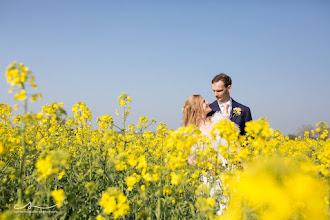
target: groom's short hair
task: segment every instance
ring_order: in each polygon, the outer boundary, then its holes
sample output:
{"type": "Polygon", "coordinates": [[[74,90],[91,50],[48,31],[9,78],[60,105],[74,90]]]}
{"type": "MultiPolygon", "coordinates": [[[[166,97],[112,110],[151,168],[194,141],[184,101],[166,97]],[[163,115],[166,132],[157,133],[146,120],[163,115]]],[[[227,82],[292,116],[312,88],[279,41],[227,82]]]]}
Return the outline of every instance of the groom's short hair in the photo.
{"type": "Polygon", "coordinates": [[[217,75],[213,78],[212,83],[212,84],[217,82],[221,80],[222,81],[224,82],[225,87],[227,87],[232,84],[232,82],[231,77],[223,73],[217,75]]]}

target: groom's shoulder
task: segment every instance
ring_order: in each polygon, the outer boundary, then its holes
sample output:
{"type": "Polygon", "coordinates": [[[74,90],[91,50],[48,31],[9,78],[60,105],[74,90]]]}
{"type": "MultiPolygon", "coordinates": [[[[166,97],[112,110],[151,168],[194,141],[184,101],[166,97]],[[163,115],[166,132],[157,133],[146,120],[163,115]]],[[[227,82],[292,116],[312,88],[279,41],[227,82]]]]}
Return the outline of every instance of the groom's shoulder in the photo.
{"type": "Polygon", "coordinates": [[[207,114],[207,116],[212,116],[215,112],[220,111],[219,106],[217,101],[215,101],[210,104],[209,105],[212,110],[212,111],[207,114]]]}
{"type": "Polygon", "coordinates": [[[235,102],[235,106],[241,108],[243,110],[250,110],[249,106],[248,108],[247,106],[235,101],[235,100],[232,99],[233,104],[233,106],[235,102]]]}
{"type": "Polygon", "coordinates": [[[209,105],[210,107],[218,105],[218,103],[216,99],[214,102],[213,102],[209,105]]]}

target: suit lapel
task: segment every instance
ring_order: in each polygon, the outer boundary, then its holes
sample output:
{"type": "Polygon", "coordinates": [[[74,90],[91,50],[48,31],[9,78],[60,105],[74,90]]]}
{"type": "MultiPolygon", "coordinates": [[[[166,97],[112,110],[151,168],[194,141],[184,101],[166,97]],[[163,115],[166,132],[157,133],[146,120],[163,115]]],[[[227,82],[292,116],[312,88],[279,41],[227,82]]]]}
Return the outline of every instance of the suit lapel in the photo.
{"type": "Polygon", "coordinates": [[[217,101],[215,101],[210,105],[212,110],[216,112],[220,111],[221,112],[219,105],[217,101]]]}
{"type": "Polygon", "coordinates": [[[237,106],[237,102],[232,99],[232,107],[230,115],[230,120],[233,121],[234,121],[233,114],[234,107],[235,109],[237,106]]]}

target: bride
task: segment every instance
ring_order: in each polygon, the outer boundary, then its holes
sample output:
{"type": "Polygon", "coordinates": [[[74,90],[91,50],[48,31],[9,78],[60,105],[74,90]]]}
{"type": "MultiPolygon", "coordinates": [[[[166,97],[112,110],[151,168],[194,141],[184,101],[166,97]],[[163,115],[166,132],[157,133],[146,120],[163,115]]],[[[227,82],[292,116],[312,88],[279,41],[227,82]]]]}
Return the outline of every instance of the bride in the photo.
{"type": "MultiPolygon", "coordinates": [[[[213,110],[209,107],[209,103],[199,95],[192,95],[186,100],[185,104],[182,109],[183,115],[183,121],[182,125],[186,127],[191,125],[195,125],[199,129],[203,135],[209,139],[211,143],[211,147],[218,152],[217,155],[221,160],[224,167],[227,162],[221,155],[218,149],[219,145],[227,145],[227,141],[217,135],[215,140],[212,140],[210,131],[211,132],[214,126],[222,120],[229,120],[228,116],[223,114],[220,112],[215,113],[212,117],[207,117],[207,114],[213,110]]],[[[202,182],[210,187],[210,196],[214,197],[217,192],[221,189],[221,184],[220,179],[211,177],[211,179],[204,175],[202,177],[202,182]],[[210,183],[215,181],[215,184],[210,185],[210,183]]],[[[192,155],[188,157],[188,162],[191,166],[196,164],[196,157],[192,155]]],[[[219,209],[218,214],[221,214],[225,206],[219,203],[219,209]]],[[[197,151],[197,146],[194,146],[191,150],[193,154],[197,151]]],[[[199,150],[204,150],[203,148],[199,150]]]]}
{"type": "MultiPolygon", "coordinates": [[[[228,117],[220,112],[216,112],[212,117],[207,117],[207,114],[213,110],[209,107],[209,103],[199,95],[192,95],[186,100],[185,104],[182,109],[183,115],[183,121],[182,125],[186,127],[191,125],[195,125],[199,129],[203,135],[211,141],[211,146],[214,150],[218,151],[218,146],[221,145],[227,145],[226,140],[217,136],[215,140],[212,140],[210,131],[211,132],[214,126],[222,120],[229,120],[228,117]]],[[[196,157],[192,156],[188,158],[188,163],[191,165],[195,163],[195,158],[196,157]]],[[[218,157],[221,158],[224,166],[226,162],[224,158],[222,158],[221,154],[218,152],[218,157]]],[[[194,146],[190,151],[195,152],[197,146],[194,146]]]]}

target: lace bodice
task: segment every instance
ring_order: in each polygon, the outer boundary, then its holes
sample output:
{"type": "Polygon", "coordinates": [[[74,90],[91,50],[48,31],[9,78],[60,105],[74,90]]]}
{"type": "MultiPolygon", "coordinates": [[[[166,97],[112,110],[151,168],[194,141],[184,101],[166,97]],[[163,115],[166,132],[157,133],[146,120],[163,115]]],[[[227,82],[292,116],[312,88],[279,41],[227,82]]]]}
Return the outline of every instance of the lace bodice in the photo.
{"type": "Polygon", "coordinates": [[[223,114],[221,112],[217,112],[212,116],[210,121],[205,122],[205,124],[201,125],[199,129],[200,129],[203,135],[209,138],[211,138],[211,137],[210,133],[214,126],[222,120],[224,120],[228,118],[223,114]]]}

